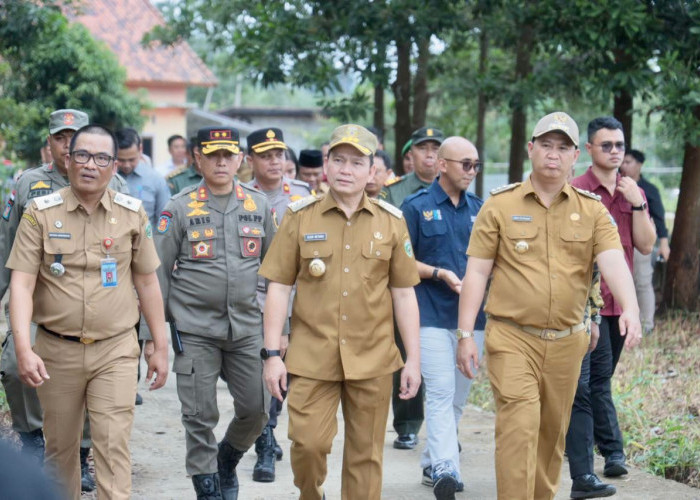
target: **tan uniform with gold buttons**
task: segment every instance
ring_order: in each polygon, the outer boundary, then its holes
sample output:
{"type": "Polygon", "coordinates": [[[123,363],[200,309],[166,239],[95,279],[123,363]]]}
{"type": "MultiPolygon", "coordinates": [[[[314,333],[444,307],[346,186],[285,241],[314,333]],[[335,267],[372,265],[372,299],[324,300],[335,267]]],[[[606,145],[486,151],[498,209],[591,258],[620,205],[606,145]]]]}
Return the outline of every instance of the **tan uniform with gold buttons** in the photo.
{"type": "Polygon", "coordinates": [[[334,415],[340,398],[344,404],[346,431],[343,476],[343,499],[351,492],[364,498],[379,498],[381,491],[381,461],[392,382],[391,374],[403,365],[394,341],[392,303],[390,287],[403,288],[415,286],[419,280],[406,225],[399,210],[364,195],[356,212],[348,219],[330,194],[307,198],[291,204],[260,270],[261,275],[275,282],[298,287],[293,309],[291,328],[293,332],[285,361],[292,378],[289,395],[291,453],[296,485],[301,489],[301,498],[320,498],[326,473],[326,457],[336,431],[334,415]],[[315,394],[312,408],[304,406],[311,394],[315,394]],[[330,389],[342,382],[342,390],[330,389]]]}
{"type": "Polygon", "coordinates": [[[131,466],[128,446],[133,418],[139,348],[134,327],[140,317],[131,272],[148,274],[160,265],[152,240],[152,228],[139,200],[108,189],[91,215],[86,212],[68,186],[52,194],[36,199],[23,214],[7,266],[12,269],[38,275],[34,297],[33,321],[39,325],[35,351],[43,360],[51,378],[37,389],[44,412],[47,463],[57,466],[63,480],[75,498],[80,498],[80,467],[77,459],[85,406],[89,410],[96,465],[98,496],[105,498],[130,498],[131,466]],[[104,287],[100,264],[108,255],[116,261],[116,286],[104,287]],[[59,276],[51,273],[50,266],[59,261],[65,272],[59,276]],[[81,342],[73,342],[48,334],[47,330],[69,337],[81,338],[81,342]]]}
{"type": "Polygon", "coordinates": [[[494,261],[491,285],[485,311],[490,315],[486,327],[487,365],[497,407],[496,436],[496,468],[499,499],[540,499],[553,498],[559,482],[564,441],[582,359],[590,342],[584,328],[578,329],[583,317],[592,277],[594,258],[602,251],[622,248],[616,228],[604,206],[590,195],[566,185],[547,209],[539,200],[529,180],[493,191],[478,215],[467,252],[469,256],[494,261]],[[576,332],[558,339],[555,333],[572,327],[576,332]],[[541,330],[540,338],[531,333],[535,330],[541,330]]]}

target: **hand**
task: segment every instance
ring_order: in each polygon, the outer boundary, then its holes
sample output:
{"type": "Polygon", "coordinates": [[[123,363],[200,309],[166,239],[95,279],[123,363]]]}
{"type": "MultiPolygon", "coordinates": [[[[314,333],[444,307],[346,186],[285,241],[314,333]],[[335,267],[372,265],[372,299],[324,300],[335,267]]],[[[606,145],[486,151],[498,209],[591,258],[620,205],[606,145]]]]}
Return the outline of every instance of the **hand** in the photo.
{"type": "Polygon", "coordinates": [[[148,363],[149,360],[155,351],[155,343],[151,340],[146,340],[143,351],[145,361],[148,363]]]}
{"type": "Polygon", "coordinates": [[[591,332],[588,353],[594,351],[597,345],[600,335],[599,325],[591,320],[591,332]]]}
{"type": "Polygon", "coordinates": [[[42,385],[44,381],[50,379],[42,359],[30,349],[25,353],[21,354],[17,354],[18,373],[22,382],[31,387],[36,388],[42,385]]]}
{"type": "Polygon", "coordinates": [[[287,371],[285,365],[280,356],[273,356],[264,361],[263,372],[263,379],[270,394],[281,402],[283,402],[282,392],[287,392],[287,371]]]}
{"type": "Polygon", "coordinates": [[[661,238],[659,241],[659,254],[663,259],[664,261],[668,262],[671,250],[669,245],[668,238],[661,238]]]}
{"type": "Polygon", "coordinates": [[[462,281],[451,270],[445,269],[439,269],[438,277],[446,283],[455,293],[460,294],[462,287],[462,281]]]}
{"type": "Polygon", "coordinates": [[[168,352],[167,348],[161,348],[159,349],[154,349],[154,353],[150,354],[147,360],[148,368],[146,379],[147,383],[152,380],[154,373],[156,377],[150,385],[149,390],[156,390],[164,386],[167,379],[168,371],[168,352]]]}
{"type": "Polygon", "coordinates": [[[631,177],[621,177],[616,190],[623,195],[628,203],[635,207],[639,206],[643,203],[644,199],[636,182],[631,177]]]}
{"type": "Polygon", "coordinates": [[[421,380],[420,368],[419,363],[412,360],[407,360],[402,370],[400,379],[401,383],[400,387],[399,398],[405,400],[415,397],[420,386],[421,380]]]}
{"type": "Polygon", "coordinates": [[[468,337],[458,341],[457,357],[456,362],[458,368],[462,374],[471,379],[472,379],[476,376],[479,366],[478,351],[474,337],[468,337]]]}
{"type": "Polygon", "coordinates": [[[640,344],[642,336],[642,330],[638,310],[634,311],[635,312],[623,311],[623,312],[619,319],[620,336],[625,336],[625,348],[629,350],[640,344]]]}
{"type": "Polygon", "coordinates": [[[289,335],[284,335],[284,333],[281,337],[281,343],[280,348],[281,354],[281,358],[284,358],[289,344],[289,335]]]}

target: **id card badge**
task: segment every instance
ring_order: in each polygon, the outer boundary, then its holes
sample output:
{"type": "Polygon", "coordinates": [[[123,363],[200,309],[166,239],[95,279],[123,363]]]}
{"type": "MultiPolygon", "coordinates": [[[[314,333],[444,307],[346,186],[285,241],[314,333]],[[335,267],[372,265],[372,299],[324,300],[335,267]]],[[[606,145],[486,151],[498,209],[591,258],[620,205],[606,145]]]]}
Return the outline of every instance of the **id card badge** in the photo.
{"type": "Polygon", "coordinates": [[[117,279],[117,262],[115,258],[108,257],[101,259],[101,269],[102,287],[116,287],[118,282],[117,279]]]}

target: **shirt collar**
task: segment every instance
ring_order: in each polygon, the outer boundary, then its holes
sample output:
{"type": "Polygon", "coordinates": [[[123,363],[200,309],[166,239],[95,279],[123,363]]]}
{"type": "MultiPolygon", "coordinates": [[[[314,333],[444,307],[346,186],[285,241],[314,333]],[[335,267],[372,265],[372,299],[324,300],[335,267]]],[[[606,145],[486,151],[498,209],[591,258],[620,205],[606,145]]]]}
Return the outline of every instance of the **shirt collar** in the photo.
{"type": "MultiPolygon", "coordinates": [[[[332,209],[336,209],[340,212],[342,212],[337,203],[329,191],[321,198],[320,205],[321,212],[324,213],[332,209]]],[[[364,209],[374,215],[376,214],[376,209],[364,191],[362,194],[362,198],[357,208],[356,213],[364,209]]]]}
{"type": "MultiPolygon", "coordinates": [[[[75,211],[82,204],[75,195],[72,189],[68,188],[64,194],[66,207],[69,212],[75,211]]],[[[110,196],[109,189],[106,189],[101,198],[99,203],[104,207],[106,211],[112,211],[112,200],[110,196]]]]}
{"type": "MultiPolygon", "coordinates": [[[[426,188],[430,192],[437,204],[448,203],[452,206],[452,202],[450,198],[439,183],[440,176],[438,176],[431,185],[426,188]]],[[[457,206],[457,208],[461,207],[463,204],[467,203],[467,193],[464,189],[460,194],[460,200],[457,206]]]]}
{"type": "MultiPolygon", "coordinates": [[[[522,182],[521,186],[522,190],[521,194],[523,198],[531,194],[536,197],[536,194],[534,188],[531,181],[531,175],[526,180],[522,182]]],[[[571,197],[572,189],[573,189],[569,183],[565,183],[562,189],[559,193],[567,197],[571,197]]]]}

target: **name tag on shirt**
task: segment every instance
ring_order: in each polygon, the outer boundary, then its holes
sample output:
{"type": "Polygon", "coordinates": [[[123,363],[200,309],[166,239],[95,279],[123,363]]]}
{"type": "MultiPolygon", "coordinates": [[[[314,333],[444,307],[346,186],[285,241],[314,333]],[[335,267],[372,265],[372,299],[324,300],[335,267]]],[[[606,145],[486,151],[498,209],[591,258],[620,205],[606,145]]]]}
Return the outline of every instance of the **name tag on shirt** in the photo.
{"type": "Polygon", "coordinates": [[[327,238],[327,233],[310,233],[304,235],[304,241],[325,241],[327,238]]]}
{"type": "Polygon", "coordinates": [[[512,218],[513,221],[524,222],[531,222],[532,220],[532,216],[526,215],[513,215],[512,218]]]}
{"type": "Polygon", "coordinates": [[[117,262],[115,258],[108,257],[101,259],[101,269],[102,287],[116,287],[118,283],[117,276],[117,262]]]}

